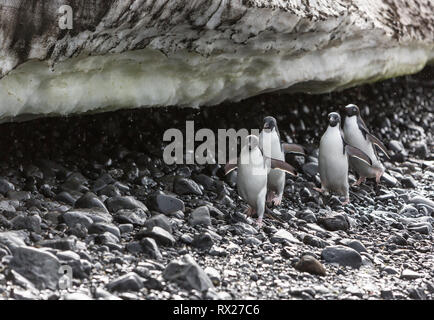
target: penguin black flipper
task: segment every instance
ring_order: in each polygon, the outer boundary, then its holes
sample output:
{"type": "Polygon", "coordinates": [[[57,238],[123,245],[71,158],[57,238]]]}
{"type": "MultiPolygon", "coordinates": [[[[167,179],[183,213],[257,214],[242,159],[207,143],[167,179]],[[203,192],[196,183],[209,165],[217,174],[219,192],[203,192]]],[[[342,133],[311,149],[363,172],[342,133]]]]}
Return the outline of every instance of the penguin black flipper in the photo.
{"type": "Polygon", "coordinates": [[[292,143],[282,143],[282,146],[281,144],[284,153],[290,153],[294,154],[301,155],[305,156],[306,154],[304,147],[300,145],[292,143]]]}
{"type": "Polygon", "coordinates": [[[237,161],[233,160],[231,160],[224,166],[224,170],[225,174],[226,175],[237,168],[238,166],[238,158],[237,161]],[[236,163],[233,163],[234,162],[236,163]]]}
{"type": "Polygon", "coordinates": [[[359,149],[348,144],[346,144],[345,149],[345,150],[350,157],[356,158],[364,162],[370,166],[372,166],[372,161],[366,153],[359,149]]]}
{"type": "Polygon", "coordinates": [[[390,157],[385,146],[378,138],[373,135],[369,133],[367,134],[368,138],[373,145],[378,147],[387,157],[388,158],[390,159],[390,157]]]}
{"type": "Polygon", "coordinates": [[[281,170],[295,176],[297,176],[296,169],[289,164],[283,161],[271,158],[267,158],[267,160],[270,160],[271,166],[272,169],[276,169],[281,170]]]}
{"type": "Polygon", "coordinates": [[[365,123],[362,118],[361,118],[359,114],[357,117],[357,122],[358,126],[364,137],[366,140],[367,135],[369,135],[370,134],[368,129],[365,123]]]}

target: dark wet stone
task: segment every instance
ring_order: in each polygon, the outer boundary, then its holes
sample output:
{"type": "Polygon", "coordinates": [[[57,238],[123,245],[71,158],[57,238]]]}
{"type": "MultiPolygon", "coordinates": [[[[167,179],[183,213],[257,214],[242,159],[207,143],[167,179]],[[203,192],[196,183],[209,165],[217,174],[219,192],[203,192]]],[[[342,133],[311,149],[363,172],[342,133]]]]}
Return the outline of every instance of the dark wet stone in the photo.
{"type": "Polygon", "coordinates": [[[192,246],[202,250],[208,250],[212,247],[214,243],[213,239],[210,234],[206,233],[203,233],[199,235],[195,236],[192,242],[192,246]]]}
{"type": "Polygon", "coordinates": [[[131,224],[137,226],[142,226],[144,225],[147,218],[147,216],[146,212],[141,209],[130,210],[126,209],[124,209],[117,211],[117,212],[114,216],[114,220],[119,223],[124,224],[131,224]]]}
{"type": "Polygon", "coordinates": [[[190,214],[189,219],[189,223],[194,226],[199,225],[205,225],[210,226],[211,224],[211,219],[209,209],[207,206],[203,206],[196,209],[192,212],[190,214]]]}
{"type": "Polygon", "coordinates": [[[201,189],[197,183],[191,179],[183,178],[178,177],[174,180],[173,187],[174,192],[179,195],[193,194],[196,195],[203,195],[203,193],[201,189]]]}
{"type": "Polygon", "coordinates": [[[11,268],[33,283],[34,286],[40,290],[46,289],[57,290],[60,275],[59,273],[60,263],[57,257],[50,253],[38,249],[27,247],[20,247],[15,250],[14,255],[10,263],[11,268]]]}
{"type": "Polygon", "coordinates": [[[93,224],[89,226],[88,231],[89,234],[102,234],[106,232],[109,232],[116,236],[118,238],[120,238],[120,232],[118,227],[105,223],[99,222],[97,223],[93,223],[93,224]]]}
{"type": "Polygon", "coordinates": [[[337,213],[339,214],[332,214],[328,216],[318,218],[318,222],[326,229],[330,231],[334,231],[341,230],[346,231],[350,228],[350,224],[345,214],[337,213]]]}
{"type": "Polygon", "coordinates": [[[187,234],[183,234],[180,238],[181,241],[187,244],[191,244],[193,241],[193,237],[191,235],[187,234]]]}
{"type": "Polygon", "coordinates": [[[303,243],[305,243],[305,244],[320,248],[324,248],[330,244],[318,237],[311,235],[307,234],[309,235],[305,235],[303,239],[303,243]]]}
{"type": "Polygon", "coordinates": [[[15,212],[16,210],[14,206],[11,202],[12,201],[2,200],[4,201],[0,201],[0,212],[3,211],[15,212]]]}
{"type": "Polygon", "coordinates": [[[196,182],[203,186],[205,190],[210,191],[216,192],[218,188],[218,182],[212,178],[204,174],[197,174],[199,175],[195,175],[193,178],[196,182]]]}
{"type": "Polygon", "coordinates": [[[4,195],[6,195],[9,191],[13,191],[15,190],[15,186],[10,182],[7,180],[3,178],[0,178],[0,193],[4,195]]]}
{"type": "Polygon", "coordinates": [[[279,229],[278,231],[274,233],[270,240],[273,243],[295,243],[297,244],[302,243],[296,238],[289,232],[284,229],[279,229]]]}
{"type": "Polygon", "coordinates": [[[302,211],[297,212],[296,217],[303,220],[307,221],[309,223],[316,223],[317,221],[317,219],[315,215],[311,210],[307,209],[308,210],[302,211]]]}
{"type": "Polygon", "coordinates": [[[426,143],[422,143],[418,145],[415,148],[414,154],[418,157],[422,159],[426,159],[428,157],[429,151],[428,147],[426,143]]]}
{"type": "Polygon", "coordinates": [[[22,229],[38,233],[41,233],[41,218],[37,215],[26,216],[24,215],[18,215],[10,221],[13,229],[18,230],[22,229]]]}
{"type": "Polygon", "coordinates": [[[160,212],[164,214],[170,214],[177,211],[184,211],[185,209],[184,203],[182,200],[178,199],[175,197],[163,194],[154,194],[149,197],[148,202],[149,208],[156,211],[160,212]]]}
{"type": "Polygon", "coordinates": [[[100,178],[97,179],[93,185],[92,191],[97,192],[101,190],[108,185],[109,185],[115,182],[115,180],[110,174],[106,173],[107,174],[103,174],[100,178]]]}
{"type": "Polygon", "coordinates": [[[252,237],[249,237],[245,238],[243,242],[248,245],[258,246],[262,244],[262,242],[258,239],[254,237],[250,236],[252,237]]]}
{"type": "Polygon", "coordinates": [[[165,215],[161,214],[154,216],[149,219],[144,223],[144,227],[151,229],[155,226],[157,226],[165,230],[170,233],[172,233],[172,228],[169,220],[165,215]]]}
{"type": "Polygon", "coordinates": [[[139,241],[131,241],[126,244],[125,249],[129,252],[134,254],[141,253],[142,253],[142,247],[139,241]]]}
{"type": "Polygon", "coordinates": [[[208,207],[211,217],[213,217],[217,219],[223,220],[225,218],[225,214],[217,208],[213,206],[208,206],[208,207]]]}
{"type": "Polygon", "coordinates": [[[367,250],[365,246],[361,242],[357,240],[348,239],[344,239],[340,241],[340,243],[355,250],[360,253],[365,252],[367,252],[367,250]]]}
{"type": "Polygon", "coordinates": [[[163,290],[164,288],[163,284],[162,283],[159,279],[156,278],[151,276],[152,277],[148,277],[143,283],[145,288],[155,290],[163,290]]]}
{"type": "Polygon", "coordinates": [[[394,151],[395,152],[401,152],[405,149],[404,148],[401,142],[396,140],[390,140],[388,145],[390,150],[394,151]]]}
{"type": "Polygon", "coordinates": [[[415,232],[417,232],[423,234],[431,234],[433,229],[431,223],[427,222],[422,222],[420,223],[411,223],[407,226],[408,230],[415,232]]]}
{"type": "Polygon", "coordinates": [[[302,166],[303,173],[304,172],[307,176],[312,177],[314,176],[319,172],[318,163],[314,162],[310,162],[305,164],[302,166]]]}
{"type": "Polygon", "coordinates": [[[74,198],[69,192],[63,191],[56,195],[55,200],[62,202],[69,205],[74,206],[76,200],[74,198]]]}
{"type": "Polygon", "coordinates": [[[434,201],[430,199],[420,196],[415,196],[409,199],[410,204],[411,203],[419,205],[427,206],[433,209],[434,209],[434,201]]]}
{"type": "Polygon", "coordinates": [[[302,272],[306,272],[317,275],[324,276],[326,275],[326,270],[322,264],[316,259],[313,257],[309,255],[305,255],[295,264],[294,268],[299,271],[302,272]]]}
{"type": "Polygon", "coordinates": [[[30,200],[32,195],[31,192],[25,191],[12,191],[12,190],[7,193],[7,198],[13,200],[21,201],[25,201],[30,200]]]}
{"type": "Polygon", "coordinates": [[[118,187],[114,185],[108,185],[106,186],[97,193],[101,196],[103,195],[109,197],[117,197],[122,195],[118,187]]]}
{"type": "Polygon", "coordinates": [[[154,259],[158,259],[156,260],[162,259],[162,255],[155,240],[151,238],[143,238],[140,242],[140,244],[142,248],[142,252],[149,255],[150,256],[154,259]]]}
{"type": "Polygon", "coordinates": [[[98,208],[105,211],[105,212],[109,212],[108,211],[106,207],[102,201],[94,194],[90,192],[88,192],[77,200],[74,205],[77,208],[98,208]]]}
{"type": "Polygon", "coordinates": [[[141,290],[143,287],[143,281],[136,273],[132,272],[129,273],[118,278],[108,283],[106,286],[108,290],[113,292],[114,291],[121,292],[132,291],[136,292],[141,290]]]}
{"type": "Polygon", "coordinates": [[[427,300],[427,296],[423,289],[419,288],[411,288],[408,290],[409,296],[410,298],[416,300],[427,300]]]}
{"type": "Polygon", "coordinates": [[[117,237],[113,234],[109,232],[106,232],[102,234],[98,234],[95,238],[95,243],[100,244],[115,244],[119,243],[119,238],[117,237]]]}
{"type": "Polygon", "coordinates": [[[4,245],[5,246],[12,252],[21,247],[25,247],[26,245],[25,241],[28,237],[28,235],[23,231],[7,231],[5,232],[0,232],[0,244],[4,245]]]}
{"type": "Polygon", "coordinates": [[[119,229],[121,233],[122,234],[126,234],[131,232],[135,229],[134,228],[133,224],[121,224],[119,225],[119,229]]]}
{"type": "Polygon", "coordinates": [[[322,251],[321,256],[326,262],[331,263],[337,263],[343,266],[349,266],[355,268],[359,268],[362,264],[362,259],[359,253],[353,249],[338,245],[340,246],[331,246],[327,247],[322,251]]]}
{"type": "Polygon", "coordinates": [[[388,274],[398,274],[399,272],[398,270],[392,267],[385,267],[382,271],[386,272],[388,274]]]}
{"type": "Polygon", "coordinates": [[[87,183],[87,180],[75,175],[71,175],[60,187],[60,191],[65,191],[71,193],[75,192],[84,193],[89,191],[89,188],[84,184],[87,183]]]}
{"type": "Polygon", "coordinates": [[[173,237],[169,232],[162,228],[157,226],[155,226],[151,229],[145,228],[140,231],[137,236],[138,238],[149,237],[155,239],[156,242],[164,246],[171,246],[175,243],[175,239],[173,237]]]}
{"type": "Polygon", "coordinates": [[[392,290],[390,289],[383,289],[385,290],[381,290],[380,295],[382,299],[386,300],[390,300],[394,299],[394,295],[392,290]]]}
{"type": "Polygon", "coordinates": [[[394,187],[398,183],[397,179],[390,175],[386,173],[383,173],[382,178],[381,176],[380,182],[385,184],[386,186],[390,187],[394,187]]]}
{"type": "Polygon", "coordinates": [[[401,178],[401,183],[403,187],[408,188],[416,188],[417,186],[417,184],[415,180],[411,177],[406,177],[402,179],[401,178]]]}
{"type": "Polygon", "coordinates": [[[201,291],[205,291],[210,288],[214,288],[212,281],[204,271],[196,262],[190,255],[185,255],[178,260],[174,260],[169,263],[163,273],[164,279],[171,281],[175,281],[183,287],[187,289],[195,289],[201,291]]]}
{"type": "Polygon", "coordinates": [[[69,227],[73,227],[74,226],[78,223],[86,227],[87,229],[93,222],[93,221],[88,215],[83,212],[77,211],[69,211],[65,213],[64,213],[62,217],[64,221],[69,227]]]}
{"type": "Polygon", "coordinates": [[[119,210],[126,209],[132,210],[137,209],[141,209],[145,212],[148,212],[148,208],[141,202],[137,200],[130,196],[127,196],[123,197],[116,197],[108,198],[106,201],[106,205],[109,211],[113,213],[115,213],[119,211],[119,210]]]}
{"type": "Polygon", "coordinates": [[[6,218],[2,215],[0,215],[0,227],[2,227],[6,229],[11,229],[12,227],[12,223],[6,218]]]}
{"type": "Polygon", "coordinates": [[[70,227],[68,231],[66,232],[70,235],[72,235],[82,239],[86,238],[88,234],[88,232],[87,228],[83,225],[79,223],[76,223],[74,226],[70,227]]]}

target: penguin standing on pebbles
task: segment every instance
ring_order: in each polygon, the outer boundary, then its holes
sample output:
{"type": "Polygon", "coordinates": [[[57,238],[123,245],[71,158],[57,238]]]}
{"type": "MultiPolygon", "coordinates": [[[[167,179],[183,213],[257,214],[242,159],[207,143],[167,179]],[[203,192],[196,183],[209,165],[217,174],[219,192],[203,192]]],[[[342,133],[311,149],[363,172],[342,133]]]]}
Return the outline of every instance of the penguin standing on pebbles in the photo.
{"type": "Polygon", "coordinates": [[[232,161],[225,165],[225,175],[238,167],[237,184],[237,189],[240,196],[246,201],[249,206],[245,213],[250,216],[256,213],[258,217],[257,224],[261,227],[265,209],[265,200],[267,189],[267,175],[271,168],[279,169],[295,175],[295,170],[292,166],[281,160],[265,157],[259,147],[259,140],[257,136],[251,135],[246,137],[246,142],[241,151],[240,155],[236,161],[232,161]]]}
{"type": "Polygon", "coordinates": [[[320,142],[319,155],[319,168],[321,183],[321,189],[316,188],[314,189],[320,192],[334,192],[342,196],[345,196],[345,201],[341,204],[345,205],[349,203],[348,165],[348,157],[356,158],[370,166],[372,162],[368,156],[361,150],[350,145],[344,140],[340,127],[341,119],[339,113],[333,112],[328,115],[329,125],[322,137],[320,142]]]}
{"type": "Polygon", "coordinates": [[[375,147],[376,146],[389,158],[386,147],[384,145],[381,141],[370,133],[360,115],[359,109],[355,104],[350,104],[345,107],[346,116],[343,129],[345,138],[347,142],[363,151],[369,156],[372,161],[372,166],[369,166],[365,163],[357,159],[350,159],[350,166],[356,171],[360,178],[352,186],[359,185],[364,182],[368,178],[376,178],[376,183],[378,184],[385,170],[385,169],[378,157],[375,147]]]}
{"type": "MultiPolygon", "coordinates": [[[[285,161],[285,153],[295,153],[305,155],[304,149],[302,146],[295,144],[281,143],[279,132],[276,119],[270,116],[264,117],[264,125],[259,137],[259,146],[263,152],[264,156],[282,161],[285,161]]],[[[281,203],[285,185],[285,172],[278,169],[271,169],[268,174],[267,183],[267,193],[266,200],[267,204],[279,205],[281,203]]]]}

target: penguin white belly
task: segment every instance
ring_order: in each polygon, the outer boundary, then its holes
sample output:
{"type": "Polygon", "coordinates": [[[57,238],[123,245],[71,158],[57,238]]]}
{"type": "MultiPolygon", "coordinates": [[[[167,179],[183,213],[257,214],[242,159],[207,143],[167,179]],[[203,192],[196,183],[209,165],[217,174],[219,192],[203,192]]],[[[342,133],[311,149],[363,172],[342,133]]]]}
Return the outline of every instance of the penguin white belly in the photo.
{"type": "Polygon", "coordinates": [[[258,202],[261,207],[261,202],[265,202],[265,198],[267,182],[267,169],[264,165],[264,161],[261,153],[259,149],[252,151],[250,162],[246,163],[249,154],[242,151],[240,158],[240,163],[238,167],[237,189],[242,198],[253,208],[258,210],[258,202]]]}
{"type": "MultiPolygon", "coordinates": [[[[263,151],[264,156],[272,158],[283,161],[285,160],[284,152],[282,151],[280,139],[275,131],[269,132],[262,131],[260,135],[260,146],[263,151]]],[[[267,185],[268,189],[273,191],[279,196],[283,194],[285,183],[285,173],[281,170],[275,169],[271,169],[268,174],[267,185]]]]}
{"type": "Polygon", "coordinates": [[[371,178],[375,177],[378,170],[384,171],[384,167],[378,159],[375,153],[373,144],[369,140],[365,139],[363,135],[358,126],[356,117],[346,118],[344,125],[344,133],[346,141],[351,145],[358,148],[364,152],[368,155],[372,162],[372,166],[370,166],[364,162],[359,160],[355,158],[350,158],[350,164],[353,169],[360,175],[364,177],[371,178]]]}
{"type": "Polygon", "coordinates": [[[320,143],[319,160],[319,168],[322,187],[330,191],[336,192],[336,193],[347,196],[349,187],[348,182],[348,161],[346,153],[344,153],[343,144],[339,128],[337,127],[329,127],[321,139],[320,143]]]}

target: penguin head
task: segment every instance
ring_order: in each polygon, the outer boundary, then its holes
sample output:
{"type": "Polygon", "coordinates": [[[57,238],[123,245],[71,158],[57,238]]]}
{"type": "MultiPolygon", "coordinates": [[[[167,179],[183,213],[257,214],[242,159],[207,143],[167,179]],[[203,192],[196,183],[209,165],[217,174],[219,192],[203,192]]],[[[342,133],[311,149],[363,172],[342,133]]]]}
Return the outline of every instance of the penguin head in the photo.
{"type": "Polygon", "coordinates": [[[275,118],[271,116],[268,116],[264,118],[264,124],[263,128],[266,132],[270,132],[274,130],[278,131],[277,130],[277,122],[275,118]]]}
{"type": "Polygon", "coordinates": [[[350,104],[345,107],[346,117],[358,116],[360,113],[358,106],[357,106],[353,104],[350,104]]]}
{"type": "Polygon", "coordinates": [[[259,140],[257,136],[253,135],[250,135],[246,137],[246,144],[248,147],[249,151],[251,151],[258,147],[259,145],[259,140]]]}
{"type": "Polygon", "coordinates": [[[329,124],[331,127],[335,127],[336,125],[340,124],[341,119],[340,115],[336,112],[333,112],[328,115],[329,124]]]}

